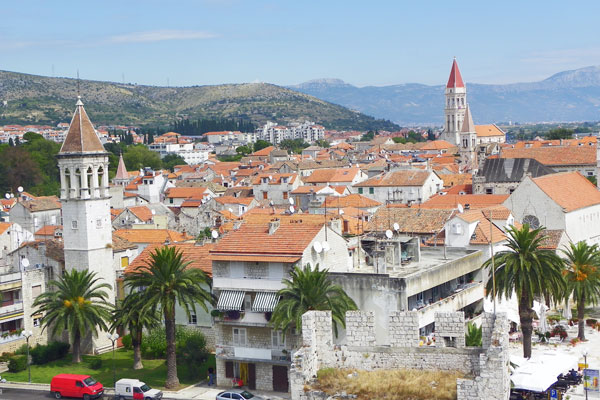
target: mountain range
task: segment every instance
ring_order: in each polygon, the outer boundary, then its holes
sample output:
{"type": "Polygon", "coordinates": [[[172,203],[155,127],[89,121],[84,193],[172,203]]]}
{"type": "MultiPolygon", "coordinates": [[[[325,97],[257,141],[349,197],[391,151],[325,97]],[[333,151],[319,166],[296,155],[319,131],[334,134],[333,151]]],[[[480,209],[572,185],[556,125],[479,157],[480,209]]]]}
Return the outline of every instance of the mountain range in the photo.
{"type": "Polygon", "coordinates": [[[245,119],[260,125],[270,120],[284,125],[297,120],[311,120],[329,129],[372,130],[397,130],[398,126],[388,121],[378,120],[362,113],[287,88],[265,83],[230,84],[182,87],[163,87],[63,78],[48,77],[5,71],[0,71],[0,124],[20,123],[31,124],[53,124],[70,121],[75,105],[77,94],[81,94],[87,110],[93,122],[98,125],[118,124],[148,126],[167,126],[177,118],[245,119]]]}
{"type": "MultiPolygon", "coordinates": [[[[466,81],[467,93],[467,100],[473,113],[475,123],[522,122],[551,122],[596,121],[600,120],[600,65],[561,72],[541,81],[535,82],[498,85],[470,83],[466,81]]],[[[288,88],[379,118],[388,119],[401,125],[424,124],[442,124],[444,104],[444,84],[434,86],[412,83],[384,86],[357,87],[338,79],[318,79],[292,86],[288,88]]]]}

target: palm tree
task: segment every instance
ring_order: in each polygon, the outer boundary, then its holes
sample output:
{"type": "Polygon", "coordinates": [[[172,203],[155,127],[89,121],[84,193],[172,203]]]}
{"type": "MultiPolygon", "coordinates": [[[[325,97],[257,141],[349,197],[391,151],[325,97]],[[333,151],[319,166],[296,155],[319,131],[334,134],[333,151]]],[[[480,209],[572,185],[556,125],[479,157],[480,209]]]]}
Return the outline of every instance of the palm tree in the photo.
{"type": "Polygon", "coordinates": [[[273,311],[270,322],[275,329],[281,329],[284,333],[291,328],[300,329],[302,324],[302,315],[306,312],[312,310],[331,310],[336,337],[338,333],[337,328],[338,324],[345,328],[345,312],[358,309],[356,304],[339,285],[334,285],[328,277],[328,269],[320,270],[318,263],[314,271],[308,264],[302,269],[296,265],[290,274],[290,279],[282,280],[286,287],[277,292],[281,299],[273,311]]]}
{"type": "Polygon", "coordinates": [[[44,314],[41,322],[44,330],[50,326],[52,335],[61,334],[65,329],[69,332],[72,344],[73,358],[73,363],[81,363],[81,339],[89,333],[96,337],[99,329],[108,330],[107,323],[111,318],[112,305],[108,301],[108,292],[103,289],[112,290],[111,286],[107,283],[99,283],[103,279],[96,276],[96,272],[72,270],[71,272],[66,271],[60,279],[51,281],[50,285],[56,286],[56,290],[43,293],[34,300],[33,307],[39,307],[38,311],[44,314]]]}
{"type": "MultiPolygon", "coordinates": [[[[560,299],[564,297],[566,286],[561,272],[563,264],[561,258],[551,250],[542,249],[541,244],[545,237],[540,232],[545,228],[541,228],[531,230],[528,224],[524,224],[520,230],[514,226],[508,229],[508,250],[500,252],[494,255],[495,269],[496,297],[504,296],[509,299],[515,292],[518,299],[518,304],[521,327],[523,338],[523,352],[525,358],[529,358],[531,354],[532,323],[534,311],[532,310],[534,298],[546,295],[551,298],[560,299]]],[[[494,296],[493,279],[489,279],[486,290],[489,296],[494,296]]],[[[492,264],[491,258],[483,264],[484,269],[492,264]]]]}
{"type": "Polygon", "coordinates": [[[596,244],[590,246],[585,241],[581,241],[575,244],[570,242],[570,247],[566,250],[562,250],[566,257],[565,268],[563,271],[566,281],[567,287],[567,299],[571,294],[577,303],[578,329],[578,338],[585,341],[585,335],[584,331],[585,323],[584,319],[585,305],[586,301],[590,302],[594,304],[600,299],[600,272],[598,267],[600,266],[600,250],[596,244]]]}
{"type": "Polygon", "coordinates": [[[147,266],[129,274],[125,278],[126,285],[133,292],[142,292],[143,302],[142,310],[159,310],[163,313],[166,331],[167,348],[166,352],[167,364],[167,376],[165,387],[169,389],[178,388],[179,380],[177,374],[175,336],[175,309],[177,302],[183,308],[189,317],[191,311],[195,312],[197,303],[206,311],[208,311],[207,304],[213,304],[213,299],[211,293],[211,279],[202,271],[198,269],[187,269],[189,262],[184,262],[182,252],[177,250],[173,247],[164,246],[153,251],[147,266]]]}
{"type": "Polygon", "coordinates": [[[143,308],[144,301],[143,292],[136,292],[128,295],[113,312],[113,323],[111,326],[111,330],[119,328],[126,328],[129,332],[131,336],[133,349],[134,360],[133,369],[143,369],[141,353],[142,335],[144,329],[151,329],[160,325],[161,321],[158,313],[155,309],[143,308]]]}

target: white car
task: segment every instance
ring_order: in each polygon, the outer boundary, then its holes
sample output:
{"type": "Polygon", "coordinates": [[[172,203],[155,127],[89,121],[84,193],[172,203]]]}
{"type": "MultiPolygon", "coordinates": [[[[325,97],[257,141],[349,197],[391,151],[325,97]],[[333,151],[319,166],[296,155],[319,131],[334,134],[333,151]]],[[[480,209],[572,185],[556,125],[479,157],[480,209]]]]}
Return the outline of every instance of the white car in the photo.
{"type": "Polygon", "coordinates": [[[262,397],[253,395],[253,394],[247,391],[239,389],[229,389],[231,390],[224,391],[220,393],[216,396],[216,400],[251,400],[249,399],[256,400],[266,400],[262,397]]]}
{"type": "Polygon", "coordinates": [[[159,390],[151,388],[143,382],[136,379],[121,379],[116,382],[114,399],[119,400],[131,399],[138,400],[161,400],[164,394],[159,390]]]}

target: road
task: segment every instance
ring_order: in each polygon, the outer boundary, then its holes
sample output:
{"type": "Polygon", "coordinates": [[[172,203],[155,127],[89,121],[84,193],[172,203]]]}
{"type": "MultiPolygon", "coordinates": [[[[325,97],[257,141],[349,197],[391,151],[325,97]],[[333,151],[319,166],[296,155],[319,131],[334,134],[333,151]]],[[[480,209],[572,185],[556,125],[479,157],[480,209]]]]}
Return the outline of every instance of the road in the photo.
{"type": "Polygon", "coordinates": [[[34,390],[22,389],[2,388],[0,395],[0,400],[40,400],[44,399],[45,400],[53,398],[49,392],[34,390]]]}

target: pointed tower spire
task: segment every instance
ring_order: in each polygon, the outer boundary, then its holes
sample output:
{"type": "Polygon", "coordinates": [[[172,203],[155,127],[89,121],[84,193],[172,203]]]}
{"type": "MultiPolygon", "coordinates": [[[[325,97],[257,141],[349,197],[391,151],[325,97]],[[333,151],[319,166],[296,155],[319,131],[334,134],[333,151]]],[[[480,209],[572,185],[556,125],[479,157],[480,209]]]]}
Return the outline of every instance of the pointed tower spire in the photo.
{"type": "Polygon", "coordinates": [[[466,106],[465,115],[464,119],[462,124],[461,133],[476,133],[475,127],[470,110],[468,103],[466,106]]]}
{"type": "Polygon", "coordinates": [[[122,152],[119,159],[118,168],[114,179],[117,180],[129,180],[129,175],[126,169],[126,167],[123,159],[122,152]]]}
{"type": "Polygon", "coordinates": [[[456,59],[457,58],[454,58],[448,82],[446,87],[449,88],[461,88],[465,87],[458,66],[456,59]]]}
{"type": "Polygon", "coordinates": [[[77,97],[76,109],[71,122],[68,132],[61,148],[59,154],[72,153],[105,153],[105,150],[83,106],[83,103],[80,96],[77,97]]]}

